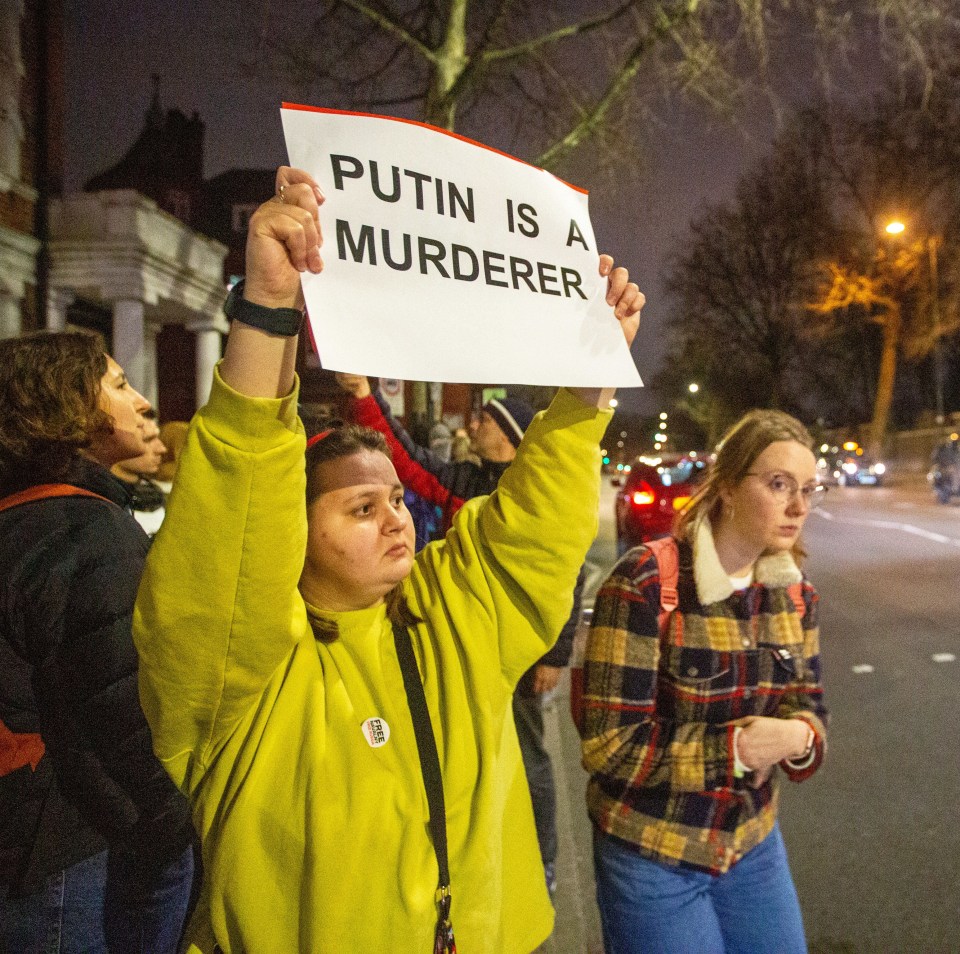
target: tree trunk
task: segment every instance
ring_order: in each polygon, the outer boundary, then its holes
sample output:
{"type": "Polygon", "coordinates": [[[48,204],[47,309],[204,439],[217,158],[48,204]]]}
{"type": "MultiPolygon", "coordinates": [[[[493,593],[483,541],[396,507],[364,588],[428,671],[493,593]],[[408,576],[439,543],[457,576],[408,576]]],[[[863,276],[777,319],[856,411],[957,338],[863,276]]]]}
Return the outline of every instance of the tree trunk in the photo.
{"type": "Polygon", "coordinates": [[[877,386],[873,418],[871,425],[868,452],[875,460],[881,456],[887,428],[895,381],[901,322],[901,310],[898,303],[889,310],[883,325],[883,344],[877,386]]]}

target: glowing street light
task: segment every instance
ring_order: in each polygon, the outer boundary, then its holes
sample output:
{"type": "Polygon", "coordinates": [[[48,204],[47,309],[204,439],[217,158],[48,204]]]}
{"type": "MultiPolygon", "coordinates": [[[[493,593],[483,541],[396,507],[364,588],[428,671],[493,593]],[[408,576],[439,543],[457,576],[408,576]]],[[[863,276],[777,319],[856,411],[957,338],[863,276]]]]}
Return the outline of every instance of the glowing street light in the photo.
{"type": "Polygon", "coordinates": [[[700,390],[700,386],[695,382],[688,384],[688,391],[692,394],[696,394],[700,390]]]}
{"type": "MultiPolygon", "coordinates": [[[[929,266],[929,287],[932,331],[934,336],[933,351],[935,402],[935,420],[939,426],[944,420],[943,368],[939,300],[938,257],[939,236],[927,235],[926,242],[929,266]]],[[[905,222],[895,219],[887,223],[884,229],[890,236],[897,236],[906,232],[905,222]]]]}
{"type": "Polygon", "coordinates": [[[667,420],[668,416],[667,412],[661,412],[659,416],[660,420],[663,421],[667,420]]]}
{"type": "Polygon", "coordinates": [[[615,409],[618,405],[618,400],[615,398],[610,398],[608,404],[609,408],[615,409]]]}

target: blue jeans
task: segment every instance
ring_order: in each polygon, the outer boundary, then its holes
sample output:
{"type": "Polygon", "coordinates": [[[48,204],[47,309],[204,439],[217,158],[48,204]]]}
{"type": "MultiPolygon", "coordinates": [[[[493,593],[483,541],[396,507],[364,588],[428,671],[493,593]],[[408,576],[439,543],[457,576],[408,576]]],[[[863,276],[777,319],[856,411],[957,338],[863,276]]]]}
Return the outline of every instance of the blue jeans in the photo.
{"type": "Polygon", "coordinates": [[[193,875],[193,849],[188,849],[181,857],[155,874],[145,877],[129,859],[120,853],[102,852],[48,877],[44,888],[33,894],[13,899],[0,892],[0,954],[175,954],[184,926],[193,875]]]}
{"type": "Polygon", "coordinates": [[[544,742],[545,727],[542,706],[542,695],[525,696],[516,691],[513,697],[513,712],[526,776],[531,795],[540,852],[544,865],[555,863],[557,854],[556,811],[556,793],[551,759],[544,742]]]}
{"type": "Polygon", "coordinates": [[[107,855],[106,850],[48,877],[42,890],[20,898],[11,898],[0,892],[0,954],[107,954],[103,925],[103,901],[106,883],[107,855]]]}
{"type": "Polygon", "coordinates": [[[807,949],[797,894],[791,876],[779,824],[775,826],[769,836],[749,852],[727,872],[718,876],[668,866],[646,859],[619,841],[594,830],[594,856],[597,890],[606,954],[806,954],[807,949]]]}

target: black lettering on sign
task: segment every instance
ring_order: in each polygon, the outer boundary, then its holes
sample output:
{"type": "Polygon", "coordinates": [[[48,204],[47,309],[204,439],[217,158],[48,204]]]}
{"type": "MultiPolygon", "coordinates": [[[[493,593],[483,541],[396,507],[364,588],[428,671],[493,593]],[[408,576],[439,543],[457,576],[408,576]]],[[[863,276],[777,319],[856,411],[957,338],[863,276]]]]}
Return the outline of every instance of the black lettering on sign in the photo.
{"type": "Polygon", "coordinates": [[[475,253],[468,247],[454,243],[451,247],[451,252],[453,271],[453,277],[458,280],[465,281],[475,281],[479,275],[479,264],[475,253]],[[468,258],[470,265],[470,272],[468,273],[461,268],[461,258],[468,258]]]}
{"type": "Polygon", "coordinates": [[[587,300],[587,296],[582,290],[580,286],[581,282],[581,276],[579,272],[574,269],[567,267],[560,267],[563,284],[563,292],[566,297],[571,297],[570,293],[571,289],[575,290],[583,300],[587,300]]]}
{"type": "Polygon", "coordinates": [[[422,237],[418,237],[420,268],[421,274],[427,274],[427,263],[431,262],[442,277],[449,278],[450,276],[445,267],[441,264],[446,251],[442,242],[422,237]]]}
{"type": "Polygon", "coordinates": [[[571,218],[566,245],[568,247],[575,242],[582,244],[583,248],[589,251],[588,245],[576,221],[571,218]]]}
{"type": "Polygon", "coordinates": [[[330,155],[335,189],[342,191],[344,187],[343,183],[345,178],[353,178],[358,179],[363,177],[363,170],[362,163],[357,159],[353,157],[345,155],[330,155]]]}
{"type": "Polygon", "coordinates": [[[354,261],[359,263],[364,260],[365,252],[369,257],[369,263],[376,266],[377,262],[373,227],[369,225],[360,226],[359,242],[355,242],[348,222],[338,219],[336,223],[336,232],[338,256],[341,260],[347,260],[347,246],[354,261]]]}
{"type": "Polygon", "coordinates": [[[504,261],[505,257],[504,254],[483,250],[484,276],[487,284],[502,287],[509,287],[507,282],[499,280],[493,277],[494,274],[506,274],[506,270],[504,266],[497,264],[494,260],[504,261]]]}
{"type": "Polygon", "coordinates": [[[556,272],[556,266],[548,263],[538,262],[537,265],[540,287],[540,291],[544,294],[561,296],[562,292],[558,289],[549,288],[547,284],[556,284],[558,281],[556,274],[547,274],[548,270],[552,273],[556,272]]]}

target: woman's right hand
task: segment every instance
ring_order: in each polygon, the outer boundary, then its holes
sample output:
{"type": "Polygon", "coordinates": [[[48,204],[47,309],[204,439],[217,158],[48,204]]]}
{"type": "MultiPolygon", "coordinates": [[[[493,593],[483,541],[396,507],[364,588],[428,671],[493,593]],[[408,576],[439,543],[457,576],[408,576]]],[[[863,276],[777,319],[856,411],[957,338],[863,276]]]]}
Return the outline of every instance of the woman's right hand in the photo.
{"type": "Polygon", "coordinates": [[[792,718],[750,717],[741,723],[742,731],[738,734],[737,749],[741,762],[751,770],[762,771],[786,759],[798,757],[805,750],[808,731],[807,724],[801,720],[792,718]]]}
{"type": "Polygon", "coordinates": [[[267,307],[302,307],[303,301],[299,278],[301,272],[319,273],[323,267],[319,249],[322,239],[319,218],[319,207],[325,199],[315,180],[304,170],[281,166],[276,175],[277,193],[258,208],[250,220],[246,248],[246,276],[244,298],[267,307]]]}

